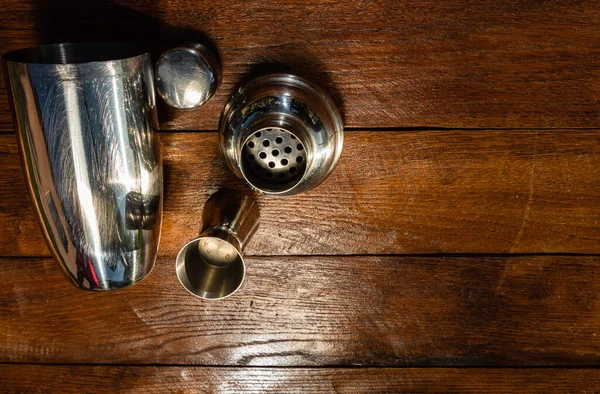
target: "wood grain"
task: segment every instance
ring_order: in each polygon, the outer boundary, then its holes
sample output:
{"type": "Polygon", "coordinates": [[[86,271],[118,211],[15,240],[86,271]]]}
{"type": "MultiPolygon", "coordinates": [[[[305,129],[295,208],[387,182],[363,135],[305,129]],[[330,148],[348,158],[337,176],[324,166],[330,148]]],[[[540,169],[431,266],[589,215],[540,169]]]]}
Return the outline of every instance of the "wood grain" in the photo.
{"type": "Polygon", "coordinates": [[[233,365],[272,366],[587,366],[600,363],[600,257],[547,256],[501,257],[383,257],[287,257],[249,258],[246,281],[239,292],[222,301],[204,301],[189,295],[176,279],[174,258],[160,259],[151,275],[142,282],[126,290],[104,293],[90,293],[77,289],[65,280],[51,259],[0,259],[0,362],[233,365]]]}
{"type": "Polygon", "coordinates": [[[453,369],[448,368],[430,369],[408,369],[392,368],[371,369],[355,368],[351,369],[331,368],[324,369],[274,368],[214,368],[181,366],[165,367],[113,366],[8,365],[0,365],[0,387],[6,393],[40,392],[71,393],[123,392],[130,393],[163,393],[167,392],[188,393],[202,392],[219,394],[264,393],[401,393],[430,392],[477,393],[485,392],[504,393],[536,393],[595,392],[600,385],[600,371],[593,369],[453,369]]]}
{"type": "Polygon", "coordinates": [[[217,48],[223,65],[223,81],[214,99],[197,111],[177,112],[159,102],[161,129],[181,131],[161,134],[165,156],[165,210],[160,257],[151,275],[136,286],[111,293],[87,293],[69,284],[49,255],[27,195],[13,132],[4,80],[0,80],[0,167],[0,349],[0,392],[349,392],[596,392],[600,384],[600,254],[600,223],[600,84],[600,9],[594,0],[500,1],[274,1],[217,2],[204,0],[159,1],[87,0],[3,0],[0,16],[0,53],[44,43],[130,41],[148,45],[154,57],[181,41],[198,41],[217,48]],[[338,168],[324,184],[309,193],[285,199],[259,196],[261,227],[246,249],[248,274],[241,290],[226,301],[208,302],[191,297],[176,280],[173,258],[183,244],[198,234],[204,201],[221,187],[248,189],[226,169],[218,153],[216,132],[190,132],[215,130],[224,103],[241,80],[271,71],[290,71],[304,75],[329,91],[343,112],[347,129],[345,150],[338,168]]]}
{"type": "MultiPolygon", "coordinates": [[[[597,253],[600,249],[600,177],[596,176],[600,163],[600,130],[521,131],[451,131],[430,130],[419,132],[348,132],[341,161],[329,179],[311,192],[288,198],[260,197],[261,219],[259,230],[245,251],[252,255],[417,254],[426,253],[597,253]]],[[[160,255],[171,256],[200,232],[202,207],[207,198],[223,186],[247,190],[225,167],[218,151],[216,133],[176,133],[162,135],[166,184],[163,232],[160,255]]],[[[0,139],[0,210],[0,255],[9,256],[49,255],[26,193],[14,135],[2,135],[0,139]]]]}
{"type": "MultiPolygon", "coordinates": [[[[207,35],[219,51],[223,66],[223,82],[214,99],[200,111],[174,112],[161,108],[162,128],[214,130],[226,99],[241,80],[249,75],[284,69],[304,74],[329,90],[343,109],[347,126],[354,128],[432,126],[456,128],[535,128],[596,127],[600,125],[598,70],[597,63],[600,56],[600,9],[593,0],[523,1],[472,0],[456,2],[429,0],[418,1],[266,1],[222,2],[191,0],[173,2],[145,1],[74,0],[57,2],[50,0],[5,0],[0,18],[0,52],[46,43],[93,41],[130,41],[150,45],[154,56],[183,40],[205,40],[207,35]]],[[[5,90],[0,95],[0,131],[12,131],[5,90]]]]}

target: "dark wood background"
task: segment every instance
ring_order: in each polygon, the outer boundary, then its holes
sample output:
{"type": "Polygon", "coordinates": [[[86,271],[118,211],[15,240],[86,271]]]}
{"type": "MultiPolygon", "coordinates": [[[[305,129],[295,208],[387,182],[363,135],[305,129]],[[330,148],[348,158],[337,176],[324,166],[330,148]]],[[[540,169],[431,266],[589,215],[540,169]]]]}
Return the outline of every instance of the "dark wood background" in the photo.
{"type": "Polygon", "coordinates": [[[80,291],[67,282],[50,256],[27,196],[3,81],[0,88],[0,390],[4,392],[54,391],[59,392],[354,392],[489,391],[600,391],[600,248],[600,4],[589,0],[349,1],[95,1],[3,0],[0,4],[0,52],[46,43],[90,41],[131,41],[148,45],[155,56],[183,40],[199,40],[217,47],[223,66],[223,82],[214,99],[198,111],[180,112],[159,107],[165,160],[165,213],[159,261],[151,275],[140,284],[119,292],[93,294],[80,291]],[[246,188],[226,170],[218,152],[216,129],[220,112],[233,89],[246,77],[274,70],[292,70],[326,87],[342,110],[347,128],[344,154],[332,177],[313,191],[289,198],[260,197],[261,228],[246,249],[249,273],[241,291],[221,302],[206,302],[189,296],[175,277],[174,258],[180,247],[199,233],[202,205],[219,187],[246,188]]]}

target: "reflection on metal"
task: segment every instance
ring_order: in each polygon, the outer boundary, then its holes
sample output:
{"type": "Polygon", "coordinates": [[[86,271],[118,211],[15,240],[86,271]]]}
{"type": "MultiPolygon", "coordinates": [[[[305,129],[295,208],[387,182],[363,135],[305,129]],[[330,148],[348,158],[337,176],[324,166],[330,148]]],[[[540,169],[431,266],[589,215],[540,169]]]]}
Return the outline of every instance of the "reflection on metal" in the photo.
{"type": "Polygon", "coordinates": [[[3,56],[7,83],[13,106],[15,123],[28,185],[49,246],[66,273],[79,287],[92,290],[112,290],[130,285],[144,278],[151,271],[156,258],[161,229],[163,185],[162,162],[157,135],[153,79],[149,54],[130,44],[58,44],[16,51],[3,56]]]}
{"type": "Polygon", "coordinates": [[[163,100],[170,106],[177,109],[195,109],[206,103],[214,94],[218,86],[220,75],[220,66],[216,56],[205,46],[193,43],[185,43],[177,47],[169,50],[161,55],[155,66],[157,91],[163,100]]]}
{"type": "Polygon", "coordinates": [[[226,106],[221,117],[220,128],[220,147],[229,168],[239,177],[244,179],[256,190],[263,193],[283,196],[295,194],[311,189],[325,180],[334,169],[341,155],[343,144],[343,126],[341,116],[331,99],[319,88],[304,79],[288,74],[274,74],[258,78],[239,88],[233,95],[226,106]]]}
{"type": "Polygon", "coordinates": [[[211,196],[203,208],[203,230],[198,238],[187,243],[179,252],[176,262],[176,271],[181,284],[192,294],[205,299],[220,299],[230,296],[240,288],[245,276],[245,266],[242,254],[243,248],[258,228],[259,220],[259,214],[258,205],[252,197],[227,189],[223,189],[211,196]]]}

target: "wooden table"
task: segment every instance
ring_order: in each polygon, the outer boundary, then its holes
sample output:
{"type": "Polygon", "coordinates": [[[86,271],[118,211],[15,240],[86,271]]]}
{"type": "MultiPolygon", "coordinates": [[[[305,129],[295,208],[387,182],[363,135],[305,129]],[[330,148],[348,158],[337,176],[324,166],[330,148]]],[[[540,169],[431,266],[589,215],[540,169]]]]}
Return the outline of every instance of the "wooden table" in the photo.
{"type": "Polygon", "coordinates": [[[471,0],[467,1],[229,1],[91,1],[2,0],[0,18],[0,51],[63,41],[129,41],[149,44],[154,55],[184,40],[210,39],[218,47],[223,66],[223,82],[215,98],[200,110],[185,113],[160,108],[165,167],[165,212],[160,257],[152,274],[140,284],[122,291],[98,294],[80,291],[65,280],[46,247],[26,191],[4,85],[0,100],[0,391],[112,392],[187,391],[214,392],[262,392],[585,391],[600,391],[600,218],[600,5],[594,1],[471,0]],[[245,188],[225,167],[218,153],[216,127],[225,101],[242,78],[286,66],[326,87],[342,109],[347,127],[343,157],[330,179],[313,191],[290,198],[261,197],[261,227],[247,248],[248,274],[244,286],[235,296],[215,303],[191,298],[175,277],[174,258],[182,244],[198,235],[203,202],[220,187],[245,188]]]}

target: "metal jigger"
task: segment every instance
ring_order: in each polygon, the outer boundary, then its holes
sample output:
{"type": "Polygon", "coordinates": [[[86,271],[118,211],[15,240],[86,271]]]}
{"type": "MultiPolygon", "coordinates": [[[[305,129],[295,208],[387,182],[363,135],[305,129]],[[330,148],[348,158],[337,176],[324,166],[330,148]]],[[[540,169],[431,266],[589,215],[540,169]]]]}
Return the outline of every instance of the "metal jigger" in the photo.
{"type": "Polygon", "coordinates": [[[203,214],[203,229],[199,237],[187,243],[178,254],[176,262],[176,270],[179,281],[193,295],[206,299],[220,299],[228,297],[237,291],[243,282],[245,275],[245,265],[242,254],[243,248],[258,228],[259,218],[259,212],[258,205],[252,197],[229,189],[222,189],[210,197],[204,207],[203,214]]]}

